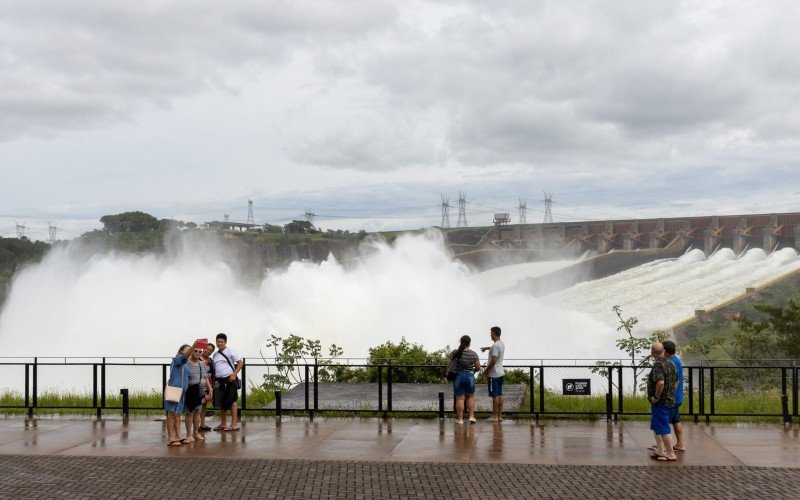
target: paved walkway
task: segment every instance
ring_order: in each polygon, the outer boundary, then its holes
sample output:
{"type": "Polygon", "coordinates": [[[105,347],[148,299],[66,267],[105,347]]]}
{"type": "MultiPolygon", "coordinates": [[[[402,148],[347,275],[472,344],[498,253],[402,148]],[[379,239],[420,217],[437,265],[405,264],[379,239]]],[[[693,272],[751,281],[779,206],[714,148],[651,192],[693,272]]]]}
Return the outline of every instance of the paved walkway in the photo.
{"type": "Polygon", "coordinates": [[[18,417],[0,420],[0,498],[43,497],[106,498],[115,496],[153,498],[176,492],[185,497],[197,496],[194,485],[203,478],[205,491],[224,489],[226,498],[263,497],[300,498],[429,498],[447,496],[522,498],[534,496],[548,498],[583,497],[634,498],[676,495],[685,498],[800,498],[800,430],[776,424],[684,424],[688,451],[671,464],[650,460],[646,449],[653,441],[646,422],[637,421],[608,424],[602,421],[511,421],[460,426],[451,421],[404,419],[385,421],[377,419],[248,419],[237,433],[207,432],[207,441],[176,448],[166,448],[164,422],[145,419],[92,421],[60,419],[27,421],[18,417]],[[668,488],[655,495],[653,488],[668,488]]]}

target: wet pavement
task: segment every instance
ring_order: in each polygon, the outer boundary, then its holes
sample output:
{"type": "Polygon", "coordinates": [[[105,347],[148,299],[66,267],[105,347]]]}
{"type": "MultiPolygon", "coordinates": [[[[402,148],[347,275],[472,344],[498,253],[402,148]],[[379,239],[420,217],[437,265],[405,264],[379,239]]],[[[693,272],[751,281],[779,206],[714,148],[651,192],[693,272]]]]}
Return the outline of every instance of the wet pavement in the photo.
{"type": "Polygon", "coordinates": [[[647,421],[618,422],[565,420],[510,420],[500,423],[481,421],[473,425],[457,425],[453,420],[326,418],[247,418],[239,432],[206,432],[206,441],[173,448],[167,447],[164,422],[146,418],[93,420],[61,418],[29,420],[16,417],[0,421],[0,498],[38,497],[105,498],[112,496],[154,498],[165,495],[164,488],[181,487],[176,497],[195,497],[188,476],[206,477],[209,484],[232,485],[220,498],[268,497],[295,498],[434,498],[456,494],[466,485],[473,489],[459,496],[510,498],[535,497],[546,498],[585,497],[641,498],[653,496],[652,486],[662,484],[682,498],[800,498],[800,428],[773,424],[684,423],[684,432],[688,450],[670,464],[651,460],[647,448],[654,442],[647,421]]]}

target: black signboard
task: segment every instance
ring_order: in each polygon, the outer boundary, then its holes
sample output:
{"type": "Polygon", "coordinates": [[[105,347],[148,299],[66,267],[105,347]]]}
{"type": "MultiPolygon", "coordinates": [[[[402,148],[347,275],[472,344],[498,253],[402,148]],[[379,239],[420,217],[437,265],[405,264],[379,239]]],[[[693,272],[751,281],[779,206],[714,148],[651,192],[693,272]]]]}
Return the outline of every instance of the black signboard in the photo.
{"type": "Polygon", "coordinates": [[[590,379],[563,379],[563,395],[591,395],[590,384],[590,379]]]}

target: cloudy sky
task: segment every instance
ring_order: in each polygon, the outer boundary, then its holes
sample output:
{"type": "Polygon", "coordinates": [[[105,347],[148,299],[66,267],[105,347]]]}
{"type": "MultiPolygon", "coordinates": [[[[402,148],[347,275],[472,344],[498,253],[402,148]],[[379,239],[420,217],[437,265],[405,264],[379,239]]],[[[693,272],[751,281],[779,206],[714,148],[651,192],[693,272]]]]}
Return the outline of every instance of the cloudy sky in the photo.
{"type": "Polygon", "coordinates": [[[494,210],[515,212],[519,197],[527,198],[529,222],[542,219],[542,191],[553,192],[555,220],[694,215],[717,213],[797,211],[800,188],[800,37],[796,28],[800,4],[790,1],[536,1],[362,0],[320,1],[212,0],[113,2],[94,0],[4,0],[0,12],[0,236],[13,236],[15,221],[27,224],[29,237],[46,238],[48,222],[58,224],[65,239],[97,226],[99,216],[133,209],[193,221],[247,218],[247,198],[254,200],[256,222],[282,223],[300,216],[307,207],[319,213],[318,224],[326,228],[416,228],[440,223],[440,195],[467,194],[468,223],[487,225],[494,210]]]}

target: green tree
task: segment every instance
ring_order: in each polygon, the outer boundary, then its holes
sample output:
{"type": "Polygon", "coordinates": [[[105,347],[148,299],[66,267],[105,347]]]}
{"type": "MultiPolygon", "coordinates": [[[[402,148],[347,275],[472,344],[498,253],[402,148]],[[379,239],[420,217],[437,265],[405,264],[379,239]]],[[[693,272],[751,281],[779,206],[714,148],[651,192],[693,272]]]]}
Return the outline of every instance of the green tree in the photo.
{"type": "Polygon", "coordinates": [[[318,232],[314,227],[311,222],[307,221],[294,220],[284,226],[284,232],[290,234],[310,234],[318,232]]]}
{"type": "MultiPolygon", "coordinates": [[[[449,346],[429,353],[421,344],[413,343],[402,337],[398,344],[390,341],[370,349],[366,368],[352,369],[345,367],[337,367],[336,379],[344,381],[378,382],[378,365],[392,365],[392,381],[400,383],[437,383],[442,381],[445,376],[443,366],[447,364],[449,356],[449,346]]],[[[384,379],[388,371],[384,370],[384,379]]]]}
{"type": "MultiPolygon", "coordinates": [[[[321,340],[307,339],[297,335],[291,334],[287,337],[272,335],[266,343],[266,348],[272,351],[275,361],[274,373],[269,367],[260,388],[267,390],[285,390],[303,381],[304,375],[300,365],[313,364],[318,365],[318,376],[320,381],[324,382],[333,381],[332,360],[342,355],[344,350],[332,343],[328,349],[329,359],[320,360],[323,350],[321,340]]],[[[267,362],[262,351],[261,356],[267,362]]]]}
{"type": "MultiPolygon", "coordinates": [[[[662,330],[656,330],[646,337],[638,337],[633,334],[633,328],[638,322],[638,318],[634,317],[624,318],[619,304],[612,307],[619,320],[617,331],[626,333],[615,342],[618,349],[630,358],[630,366],[633,371],[633,392],[635,396],[638,390],[643,390],[643,383],[640,387],[639,379],[645,369],[652,367],[652,357],[650,353],[650,349],[653,342],[662,342],[669,338],[669,334],[662,330]]],[[[622,366],[620,362],[599,361],[591,372],[598,373],[602,376],[608,376],[608,369],[603,367],[616,366],[622,366]]]]}
{"type": "Polygon", "coordinates": [[[105,215],[99,219],[104,226],[104,230],[109,233],[154,231],[160,228],[159,220],[151,215],[140,211],[128,212],[112,215],[105,215]]]}
{"type": "Polygon", "coordinates": [[[754,305],[755,310],[766,315],[765,319],[755,322],[743,316],[736,320],[739,331],[734,335],[733,348],[735,357],[739,359],[762,360],[775,360],[783,358],[794,359],[800,359],[800,304],[790,298],[786,307],[780,307],[767,304],[754,305]]]}

